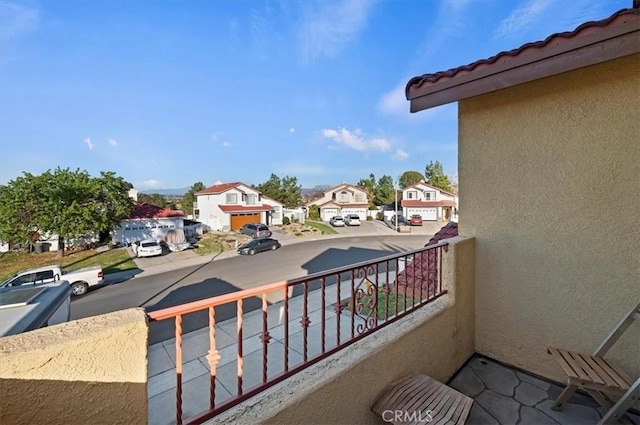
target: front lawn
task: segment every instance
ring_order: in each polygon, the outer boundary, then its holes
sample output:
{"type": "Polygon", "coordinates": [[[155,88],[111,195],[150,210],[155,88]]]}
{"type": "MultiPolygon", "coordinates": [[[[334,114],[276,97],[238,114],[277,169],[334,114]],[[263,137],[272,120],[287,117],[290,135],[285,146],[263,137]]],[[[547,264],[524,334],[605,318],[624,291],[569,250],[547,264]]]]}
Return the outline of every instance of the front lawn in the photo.
{"type": "Polygon", "coordinates": [[[306,220],[305,223],[308,226],[316,228],[322,232],[322,234],[337,234],[338,232],[336,231],[331,227],[323,223],[309,220],[306,220]]]}
{"type": "Polygon", "coordinates": [[[85,267],[99,265],[102,267],[105,274],[126,270],[135,269],[136,265],[129,255],[125,248],[117,248],[102,252],[99,252],[95,249],[91,249],[67,253],[62,259],[56,257],[56,252],[35,253],[21,252],[6,252],[0,258],[0,281],[4,281],[18,272],[29,269],[43,267],[51,265],[59,265],[63,266],[65,270],[70,271],[85,267]]]}

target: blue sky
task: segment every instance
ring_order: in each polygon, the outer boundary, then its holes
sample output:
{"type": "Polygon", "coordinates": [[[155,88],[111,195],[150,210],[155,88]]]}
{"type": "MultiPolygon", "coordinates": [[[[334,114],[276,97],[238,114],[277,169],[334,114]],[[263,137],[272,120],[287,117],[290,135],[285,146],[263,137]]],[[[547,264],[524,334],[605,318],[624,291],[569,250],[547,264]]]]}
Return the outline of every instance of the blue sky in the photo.
{"type": "Polygon", "coordinates": [[[146,1],[34,1],[0,0],[0,185],[26,172],[39,173],[58,166],[84,169],[96,176],[101,170],[114,171],[141,190],[188,187],[198,180],[209,186],[218,181],[242,181],[251,185],[266,181],[271,174],[296,176],[303,187],[356,181],[371,174],[397,176],[408,169],[422,172],[429,161],[440,161],[448,174],[457,175],[457,105],[448,105],[412,115],[404,95],[405,84],[412,76],[445,70],[543,39],[555,32],[571,30],[583,22],[605,18],[620,9],[631,6],[632,0],[416,0],[146,1]]]}

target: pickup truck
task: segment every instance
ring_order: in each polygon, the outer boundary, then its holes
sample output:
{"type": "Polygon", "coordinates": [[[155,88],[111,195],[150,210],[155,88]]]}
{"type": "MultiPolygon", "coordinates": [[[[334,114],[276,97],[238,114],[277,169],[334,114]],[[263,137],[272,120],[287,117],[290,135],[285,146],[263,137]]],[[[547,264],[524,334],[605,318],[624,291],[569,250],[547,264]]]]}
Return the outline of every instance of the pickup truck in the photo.
{"type": "Polygon", "coordinates": [[[68,281],[73,295],[78,296],[85,294],[89,287],[104,283],[104,276],[101,266],[96,266],[88,267],[65,273],[61,267],[56,265],[23,271],[18,273],[11,278],[1,283],[0,287],[25,287],[31,285],[39,285],[59,281],[68,281]]]}

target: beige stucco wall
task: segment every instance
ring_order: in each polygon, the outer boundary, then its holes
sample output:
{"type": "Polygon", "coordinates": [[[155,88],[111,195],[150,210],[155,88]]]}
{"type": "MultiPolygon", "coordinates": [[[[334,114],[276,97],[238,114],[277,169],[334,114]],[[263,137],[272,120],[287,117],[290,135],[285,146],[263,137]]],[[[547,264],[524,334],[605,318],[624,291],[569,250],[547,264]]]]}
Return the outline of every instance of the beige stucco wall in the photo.
{"type": "MultiPolygon", "coordinates": [[[[544,349],[551,344],[591,353],[625,313],[640,299],[640,58],[636,55],[608,63],[583,69],[462,101],[459,105],[459,124],[460,234],[476,237],[476,339],[478,352],[554,379],[562,379],[561,371],[544,349]]],[[[612,353],[612,359],[637,377],[640,360],[640,327],[636,323],[612,353]]]]}
{"type": "Polygon", "coordinates": [[[143,309],[131,309],[62,324],[0,339],[0,423],[17,425],[38,424],[147,424],[147,319],[143,309]]]}
{"type": "Polygon", "coordinates": [[[444,287],[450,292],[431,304],[341,351],[266,391],[262,394],[218,416],[210,424],[246,424],[251,423],[282,424],[360,424],[381,422],[369,409],[390,383],[406,375],[425,373],[441,381],[447,381],[474,352],[474,239],[460,238],[451,239],[450,251],[443,257],[444,287]]]}

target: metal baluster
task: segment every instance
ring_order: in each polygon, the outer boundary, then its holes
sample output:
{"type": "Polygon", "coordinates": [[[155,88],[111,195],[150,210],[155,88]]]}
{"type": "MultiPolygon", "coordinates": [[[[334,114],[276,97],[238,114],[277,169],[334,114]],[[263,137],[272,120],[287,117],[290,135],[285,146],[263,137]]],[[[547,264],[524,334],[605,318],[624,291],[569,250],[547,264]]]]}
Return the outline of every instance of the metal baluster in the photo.
{"type": "Polygon", "coordinates": [[[284,294],[284,371],[287,372],[289,371],[289,288],[288,286],[284,288],[285,293],[284,294]]]}
{"type": "Polygon", "coordinates": [[[216,324],[215,319],[215,307],[209,307],[209,329],[210,345],[208,354],[206,357],[210,366],[210,408],[212,411],[215,407],[216,376],[216,367],[221,357],[216,347],[216,332],[215,328],[216,324]]]}
{"type": "Polygon", "coordinates": [[[303,315],[300,321],[300,323],[303,329],[303,362],[306,363],[308,359],[308,329],[310,322],[308,315],[308,283],[306,280],[303,284],[303,315]]]}
{"type": "Polygon", "coordinates": [[[237,394],[238,396],[242,395],[243,391],[243,300],[238,298],[237,303],[237,341],[238,345],[237,360],[237,394]]]}
{"type": "Polygon", "coordinates": [[[267,294],[263,292],[262,297],[262,310],[263,330],[260,338],[263,344],[263,367],[262,380],[263,384],[267,382],[268,370],[267,372],[268,356],[268,345],[271,339],[268,329],[267,294]]]}
{"type": "Polygon", "coordinates": [[[326,327],[325,319],[326,321],[325,312],[325,308],[326,298],[325,300],[326,293],[325,295],[326,286],[325,277],[322,277],[321,280],[321,353],[325,354],[325,325],[326,327]]]}

